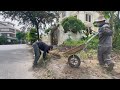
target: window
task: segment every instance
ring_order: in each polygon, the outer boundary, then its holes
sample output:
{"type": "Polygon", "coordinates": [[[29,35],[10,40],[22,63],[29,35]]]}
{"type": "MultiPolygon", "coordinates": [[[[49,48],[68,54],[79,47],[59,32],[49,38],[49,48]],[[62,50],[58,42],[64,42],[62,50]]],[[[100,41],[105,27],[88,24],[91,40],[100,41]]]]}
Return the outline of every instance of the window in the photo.
{"type": "Polygon", "coordinates": [[[10,35],[11,34],[7,34],[8,38],[10,35]]]}
{"type": "Polygon", "coordinates": [[[89,22],[91,22],[91,15],[89,15],[89,22]]]}
{"type": "Polygon", "coordinates": [[[86,21],[88,21],[88,14],[86,14],[86,21]]]}
{"type": "Polygon", "coordinates": [[[62,13],[62,17],[65,17],[66,15],[66,11],[63,11],[62,13]]]}
{"type": "Polygon", "coordinates": [[[15,30],[13,29],[9,29],[11,33],[12,32],[15,33],[15,30]]]}
{"type": "Polygon", "coordinates": [[[12,34],[10,34],[10,37],[12,37],[12,34]]]}
{"type": "Polygon", "coordinates": [[[1,35],[7,37],[7,35],[8,34],[4,33],[1,35]]]}
{"type": "Polygon", "coordinates": [[[86,21],[91,22],[91,15],[87,14],[86,15],[85,19],[86,17],[86,21]]]}

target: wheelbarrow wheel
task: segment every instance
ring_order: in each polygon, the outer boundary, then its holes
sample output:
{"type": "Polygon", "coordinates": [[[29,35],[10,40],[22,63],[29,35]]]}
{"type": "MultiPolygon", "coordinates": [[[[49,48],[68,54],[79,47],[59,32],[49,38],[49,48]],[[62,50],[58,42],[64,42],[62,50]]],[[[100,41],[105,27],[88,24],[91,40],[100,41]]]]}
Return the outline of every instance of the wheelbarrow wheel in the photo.
{"type": "Polygon", "coordinates": [[[70,55],[68,59],[68,63],[71,67],[75,68],[78,68],[80,66],[81,62],[80,58],[76,55],[72,55],[71,56],[70,55]]]}

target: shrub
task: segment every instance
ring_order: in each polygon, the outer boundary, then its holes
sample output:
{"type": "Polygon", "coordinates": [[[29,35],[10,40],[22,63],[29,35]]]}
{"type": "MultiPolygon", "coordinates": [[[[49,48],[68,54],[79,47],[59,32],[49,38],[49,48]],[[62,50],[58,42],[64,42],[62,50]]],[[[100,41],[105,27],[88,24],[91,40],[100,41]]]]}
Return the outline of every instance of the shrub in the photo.
{"type": "MultiPolygon", "coordinates": [[[[63,45],[66,46],[78,46],[84,44],[90,37],[88,39],[82,40],[72,40],[72,39],[70,40],[66,39],[68,40],[64,41],[63,45]]],[[[89,49],[97,49],[99,39],[98,41],[98,37],[93,38],[88,44],[87,47],[89,49]]]]}
{"type": "Polygon", "coordinates": [[[64,33],[68,33],[66,32],[70,31],[72,32],[75,33],[79,32],[79,34],[81,30],[85,30],[86,28],[84,24],[83,22],[82,24],[82,21],[73,16],[69,16],[71,17],[64,18],[61,23],[62,27],[63,25],[64,33]]]}

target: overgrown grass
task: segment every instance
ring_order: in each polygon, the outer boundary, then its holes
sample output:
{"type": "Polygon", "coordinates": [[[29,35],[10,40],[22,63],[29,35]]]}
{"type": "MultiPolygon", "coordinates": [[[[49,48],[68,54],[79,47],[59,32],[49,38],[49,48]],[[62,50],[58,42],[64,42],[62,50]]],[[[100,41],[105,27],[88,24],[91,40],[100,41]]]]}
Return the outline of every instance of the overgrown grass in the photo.
{"type": "Polygon", "coordinates": [[[97,49],[99,40],[98,41],[98,37],[95,38],[94,38],[88,43],[88,47],[86,48],[93,49],[97,49]]]}
{"type": "Polygon", "coordinates": [[[86,41],[78,40],[79,41],[71,40],[68,40],[64,41],[63,45],[68,46],[78,46],[84,43],[86,41]]]}
{"type": "Polygon", "coordinates": [[[85,53],[85,51],[81,51],[80,54],[79,52],[81,60],[85,60],[89,59],[89,57],[92,59],[97,59],[97,50],[92,49],[88,49],[85,53]]]}
{"type": "MultiPolygon", "coordinates": [[[[90,37],[88,39],[84,40],[75,40],[69,39],[65,41],[64,41],[63,45],[66,46],[78,46],[84,44],[90,37]]],[[[98,43],[98,37],[96,37],[90,41],[87,46],[87,48],[92,49],[97,49],[98,43]]]]}

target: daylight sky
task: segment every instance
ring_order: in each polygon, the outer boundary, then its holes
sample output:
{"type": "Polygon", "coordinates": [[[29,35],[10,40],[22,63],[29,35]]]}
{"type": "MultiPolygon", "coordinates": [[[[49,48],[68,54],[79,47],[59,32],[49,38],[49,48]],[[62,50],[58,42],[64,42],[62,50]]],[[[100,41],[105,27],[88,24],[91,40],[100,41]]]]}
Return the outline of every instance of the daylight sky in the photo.
{"type": "MultiPolygon", "coordinates": [[[[15,21],[11,21],[11,19],[6,19],[5,21],[11,22],[11,23],[15,24],[15,28],[19,29],[24,25],[19,25],[18,27],[18,21],[13,20],[15,21]]],[[[3,17],[4,16],[0,15],[0,21],[4,21],[3,17]]]]}
{"type": "MultiPolygon", "coordinates": [[[[11,19],[5,19],[7,20],[4,20],[12,23],[16,25],[14,27],[17,29],[19,29],[23,26],[25,25],[19,25],[18,27],[18,21],[14,20],[15,21],[11,21],[11,19]]],[[[0,21],[4,21],[3,17],[4,16],[0,15],[0,21]]],[[[43,31],[39,30],[40,32],[38,33],[43,33],[43,31]]]]}

